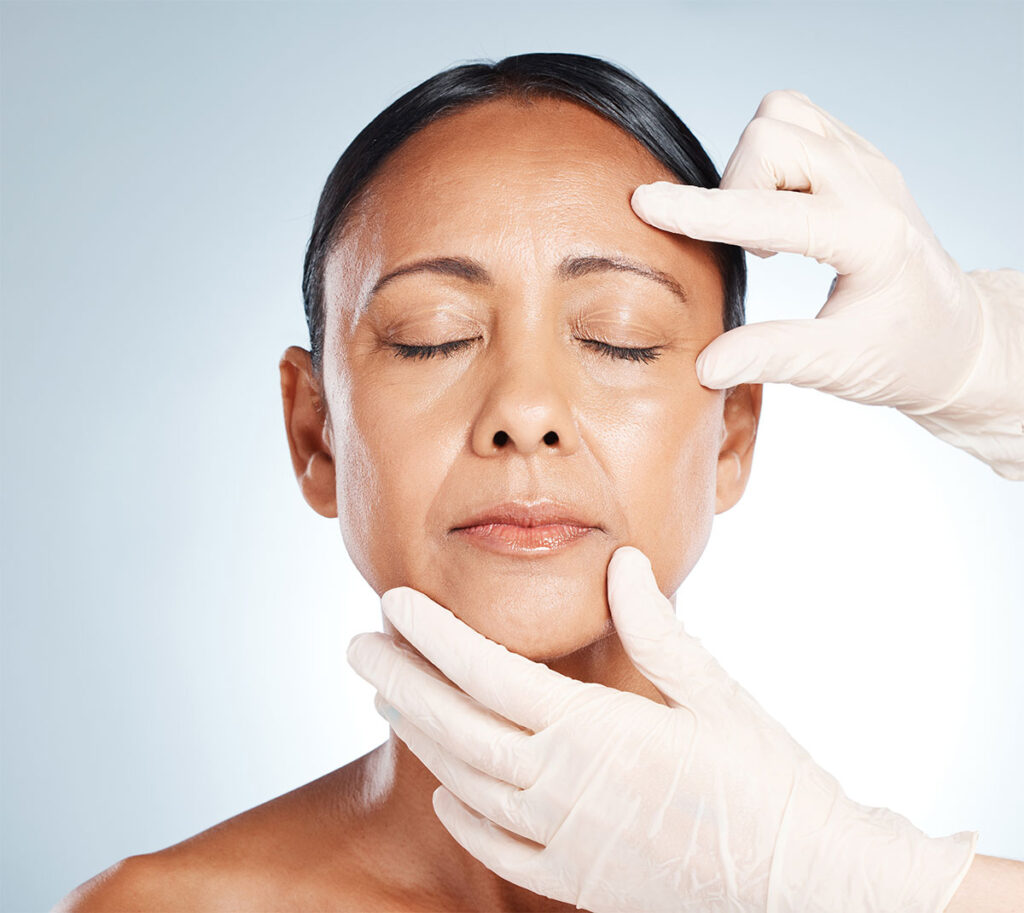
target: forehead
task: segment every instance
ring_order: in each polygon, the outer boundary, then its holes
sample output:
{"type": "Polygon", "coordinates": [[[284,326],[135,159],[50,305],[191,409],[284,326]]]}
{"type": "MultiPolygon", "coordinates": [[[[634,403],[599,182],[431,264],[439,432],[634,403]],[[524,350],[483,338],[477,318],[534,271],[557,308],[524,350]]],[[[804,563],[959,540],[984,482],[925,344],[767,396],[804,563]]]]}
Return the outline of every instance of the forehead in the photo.
{"type": "Polygon", "coordinates": [[[503,266],[515,277],[549,269],[569,252],[582,250],[638,257],[700,288],[701,293],[721,301],[720,280],[707,244],[651,228],[633,213],[629,200],[639,183],[678,179],[632,136],[589,109],[569,101],[545,98],[527,101],[504,99],[477,104],[434,122],[403,143],[375,175],[328,262],[326,281],[329,299],[356,294],[390,268],[421,257],[444,255],[478,258],[499,275],[503,266]]]}

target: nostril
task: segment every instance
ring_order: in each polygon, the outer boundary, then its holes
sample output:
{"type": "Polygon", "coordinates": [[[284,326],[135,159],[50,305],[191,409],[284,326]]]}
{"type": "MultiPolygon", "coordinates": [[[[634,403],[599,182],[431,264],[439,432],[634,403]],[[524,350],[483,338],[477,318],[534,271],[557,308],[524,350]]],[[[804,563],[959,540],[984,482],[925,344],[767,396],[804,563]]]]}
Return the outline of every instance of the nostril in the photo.
{"type": "MultiPolygon", "coordinates": [[[[493,442],[497,447],[502,447],[509,441],[509,435],[503,431],[497,431],[493,437],[493,442]]],[[[558,443],[559,438],[557,432],[553,431],[548,431],[543,438],[544,443],[550,446],[558,443]]]]}

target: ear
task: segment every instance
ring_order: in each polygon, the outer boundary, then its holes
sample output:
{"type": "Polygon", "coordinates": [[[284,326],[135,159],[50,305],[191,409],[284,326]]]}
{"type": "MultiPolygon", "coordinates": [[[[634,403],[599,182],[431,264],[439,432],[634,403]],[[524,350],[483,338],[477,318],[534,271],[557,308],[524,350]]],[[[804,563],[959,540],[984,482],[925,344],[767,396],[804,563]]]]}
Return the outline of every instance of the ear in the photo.
{"type": "Polygon", "coordinates": [[[337,517],[335,465],[330,443],[329,415],[313,372],[310,352],[298,346],[290,346],[283,355],[279,364],[282,397],[286,432],[294,471],[304,498],[317,513],[329,518],[337,517]]]}
{"type": "Polygon", "coordinates": [[[746,486],[750,473],[754,446],[760,414],[763,388],[761,384],[740,384],[730,390],[725,397],[723,408],[723,431],[717,469],[715,514],[725,512],[739,500],[746,486]]]}

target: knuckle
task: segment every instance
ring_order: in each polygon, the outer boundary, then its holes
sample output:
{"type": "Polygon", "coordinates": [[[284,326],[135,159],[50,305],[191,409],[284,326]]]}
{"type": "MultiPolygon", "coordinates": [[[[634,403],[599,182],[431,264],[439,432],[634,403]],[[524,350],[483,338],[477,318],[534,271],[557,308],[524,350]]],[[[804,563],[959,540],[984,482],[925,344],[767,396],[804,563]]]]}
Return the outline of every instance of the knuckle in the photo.
{"type": "Polygon", "coordinates": [[[528,813],[527,800],[523,790],[512,790],[507,793],[502,802],[501,813],[518,833],[532,836],[532,832],[528,822],[530,818],[528,813]]]}
{"type": "Polygon", "coordinates": [[[772,161],[777,152],[780,135],[785,127],[785,123],[766,117],[755,117],[745,127],[723,174],[720,186],[724,189],[751,188],[764,186],[766,180],[774,175],[772,161]]]}
{"type": "Polygon", "coordinates": [[[741,135],[741,142],[749,146],[760,147],[771,141],[779,132],[782,125],[779,121],[763,114],[751,120],[744,129],[741,135]]]}
{"type": "Polygon", "coordinates": [[[763,134],[767,120],[771,116],[759,113],[746,124],[741,133],[739,141],[737,145],[745,144],[749,144],[754,141],[763,134]]]}
{"type": "Polygon", "coordinates": [[[490,749],[497,762],[497,771],[506,776],[513,782],[520,784],[524,782],[532,782],[534,778],[534,773],[531,769],[528,747],[530,737],[518,732],[509,732],[496,739],[490,749]]]}
{"type": "Polygon", "coordinates": [[[757,115],[775,116],[790,110],[796,105],[806,101],[806,97],[801,93],[791,89],[776,89],[765,94],[757,111],[757,115]]]}

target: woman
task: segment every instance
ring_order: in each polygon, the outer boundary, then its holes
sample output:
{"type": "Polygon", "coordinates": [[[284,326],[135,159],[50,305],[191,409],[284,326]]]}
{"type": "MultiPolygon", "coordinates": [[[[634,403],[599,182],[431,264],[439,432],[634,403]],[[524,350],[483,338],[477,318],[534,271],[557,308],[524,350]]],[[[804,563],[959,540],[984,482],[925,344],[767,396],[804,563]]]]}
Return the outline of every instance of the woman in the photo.
{"type": "MultiPolygon", "coordinates": [[[[627,657],[611,626],[603,581],[610,554],[623,544],[635,545],[650,558],[661,592],[673,594],[700,557],[714,516],[738,502],[748,478],[761,403],[760,384],[715,391],[700,386],[694,368],[697,355],[715,336],[742,323],[745,276],[742,250],[661,231],[638,219],[629,204],[637,185],[663,180],[715,188],[720,176],[692,134],[647,87],[608,63],[574,55],[541,54],[455,68],[426,81],[391,105],[352,142],[326,181],[308,250],[303,284],[312,350],[289,346],[280,364],[286,431],[302,495],[318,514],[338,518],[348,553],[376,593],[407,584],[435,599],[482,635],[570,677],[662,700],[627,657]],[[543,531],[496,529],[499,520],[546,526],[543,531]]],[[[456,843],[434,814],[431,797],[439,782],[392,732],[388,742],[338,770],[162,851],[128,858],[74,891],[59,909],[575,910],[498,877],[456,843]]]]}

